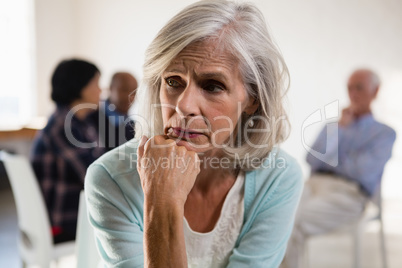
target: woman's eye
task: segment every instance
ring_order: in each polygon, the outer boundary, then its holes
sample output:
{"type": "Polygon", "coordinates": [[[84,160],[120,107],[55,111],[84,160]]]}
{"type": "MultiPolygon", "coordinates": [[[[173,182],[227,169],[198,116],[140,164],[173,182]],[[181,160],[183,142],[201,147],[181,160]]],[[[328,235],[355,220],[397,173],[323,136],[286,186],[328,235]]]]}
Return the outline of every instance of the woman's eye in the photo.
{"type": "Polygon", "coordinates": [[[212,93],[217,93],[222,91],[225,89],[222,86],[214,84],[212,84],[204,86],[204,90],[205,90],[212,93]]]}
{"type": "Polygon", "coordinates": [[[181,84],[177,81],[171,78],[166,78],[165,80],[167,85],[170,87],[179,87],[180,85],[181,84]]]}

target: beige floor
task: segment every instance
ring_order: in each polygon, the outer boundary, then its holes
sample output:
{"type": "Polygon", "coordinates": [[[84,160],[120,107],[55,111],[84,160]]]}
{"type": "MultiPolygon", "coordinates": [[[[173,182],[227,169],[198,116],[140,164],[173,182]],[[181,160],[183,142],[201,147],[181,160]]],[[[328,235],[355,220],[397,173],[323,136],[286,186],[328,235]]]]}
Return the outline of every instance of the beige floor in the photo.
{"type": "MultiPolygon", "coordinates": [[[[350,235],[336,233],[311,239],[308,246],[308,267],[313,268],[337,268],[352,267],[352,241],[350,235]]],[[[18,256],[16,241],[17,235],[17,217],[11,191],[7,189],[0,190],[0,268],[8,268],[21,267],[21,263],[18,256]]],[[[384,200],[384,216],[386,235],[387,252],[389,268],[402,268],[402,202],[399,200],[384,200]]],[[[368,226],[367,231],[364,236],[362,268],[381,268],[381,262],[378,235],[378,225],[374,223],[368,226]]],[[[58,268],[68,268],[75,267],[75,256],[63,258],[59,263],[58,268]]]]}

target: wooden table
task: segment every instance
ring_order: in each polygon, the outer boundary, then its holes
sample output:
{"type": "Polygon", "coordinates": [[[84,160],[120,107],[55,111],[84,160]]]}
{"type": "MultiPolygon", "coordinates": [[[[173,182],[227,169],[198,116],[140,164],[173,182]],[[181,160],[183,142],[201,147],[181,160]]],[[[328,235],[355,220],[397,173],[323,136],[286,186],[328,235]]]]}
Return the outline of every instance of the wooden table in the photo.
{"type": "Polygon", "coordinates": [[[16,130],[0,130],[0,140],[15,139],[21,139],[32,140],[35,136],[38,130],[39,129],[29,128],[24,127],[16,130]]]}

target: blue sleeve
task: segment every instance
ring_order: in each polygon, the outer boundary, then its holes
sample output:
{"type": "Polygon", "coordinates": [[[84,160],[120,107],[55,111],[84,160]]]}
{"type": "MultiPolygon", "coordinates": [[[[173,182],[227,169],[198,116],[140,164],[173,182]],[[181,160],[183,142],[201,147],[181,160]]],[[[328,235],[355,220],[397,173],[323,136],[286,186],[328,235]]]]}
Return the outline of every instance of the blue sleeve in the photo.
{"type": "Polygon", "coordinates": [[[334,172],[342,176],[349,178],[358,182],[363,186],[368,193],[373,194],[377,185],[378,185],[380,179],[386,162],[390,159],[392,152],[392,148],[397,134],[392,129],[388,128],[371,138],[370,142],[361,147],[361,149],[357,151],[349,151],[339,156],[339,164],[334,168],[334,172]]]}
{"type": "Polygon", "coordinates": [[[337,124],[327,124],[319,134],[315,142],[311,148],[307,155],[306,160],[310,166],[312,171],[325,170],[332,171],[333,167],[338,164],[338,144],[343,135],[342,129],[338,128],[337,124]]]}
{"type": "Polygon", "coordinates": [[[121,189],[103,166],[98,164],[93,164],[88,169],[85,181],[85,190],[87,201],[89,220],[94,229],[98,251],[100,254],[103,262],[106,267],[143,267],[144,263],[143,248],[143,234],[142,225],[133,212],[121,189]]]}
{"type": "Polygon", "coordinates": [[[275,179],[275,183],[271,186],[269,191],[273,191],[260,207],[256,213],[250,228],[246,234],[241,239],[238,245],[234,249],[229,261],[228,267],[233,268],[249,267],[258,268],[263,268],[268,267],[272,268],[279,267],[285,254],[287,243],[293,228],[294,218],[302,190],[303,186],[302,174],[300,168],[296,162],[293,162],[291,167],[283,172],[275,179]]]}

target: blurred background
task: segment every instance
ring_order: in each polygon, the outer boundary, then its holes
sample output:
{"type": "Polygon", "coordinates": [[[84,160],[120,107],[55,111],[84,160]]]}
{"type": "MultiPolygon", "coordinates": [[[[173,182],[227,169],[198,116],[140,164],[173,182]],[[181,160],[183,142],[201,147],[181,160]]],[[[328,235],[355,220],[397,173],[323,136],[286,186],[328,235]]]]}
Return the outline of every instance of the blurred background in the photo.
{"type": "MultiPolygon", "coordinates": [[[[309,172],[304,159],[309,145],[313,142],[321,128],[327,121],[324,111],[325,106],[335,102],[339,111],[348,104],[346,81],[353,70],[360,67],[369,67],[381,75],[382,87],[373,108],[374,117],[395,129],[397,133],[392,159],[387,164],[383,179],[383,195],[385,199],[386,231],[389,235],[402,236],[402,229],[394,224],[402,222],[402,56],[402,1],[398,0],[281,0],[253,0],[264,14],[273,36],[282,52],[291,74],[291,81],[287,102],[292,129],[289,139],[283,144],[283,148],[298,159],[307,178],[309,172]],[[311,123],[310,116],[317,111],[321,111],[322,119],[311,123]]],[[[113,73],[123,69],[134,74],[140,83],[145,50],[160,28],[175,14],[194,0],[149,0],[145,1],[115,0],[0,0],[0,7],[0,129],[0,147],[23,153],[28,153],[32,132],[20,136],[13,131],[24,127],[35,130],[43,126],[54,107],[50,99],[50,77],[57,63],[64,58],[79,57],[92,61],[101,69],[101,86],[105,93],[113,73]]]]}

